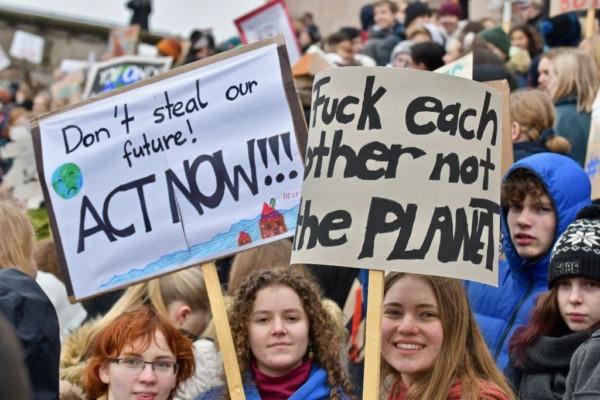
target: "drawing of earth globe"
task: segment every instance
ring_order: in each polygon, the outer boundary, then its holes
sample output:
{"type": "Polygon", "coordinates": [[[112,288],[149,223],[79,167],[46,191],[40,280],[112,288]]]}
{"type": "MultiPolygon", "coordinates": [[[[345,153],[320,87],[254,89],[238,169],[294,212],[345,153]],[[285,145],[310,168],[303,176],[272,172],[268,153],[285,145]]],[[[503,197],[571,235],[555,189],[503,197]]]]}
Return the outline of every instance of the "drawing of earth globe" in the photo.
{"type": "Polygon", "coordinates": [[[52,175],[52,185],[56,193],[61,197],[65,199],[70,199],[78,194],[83,184],[83,177],[80,169],[75,163],[66,163],[57,168],[52,175]]]}

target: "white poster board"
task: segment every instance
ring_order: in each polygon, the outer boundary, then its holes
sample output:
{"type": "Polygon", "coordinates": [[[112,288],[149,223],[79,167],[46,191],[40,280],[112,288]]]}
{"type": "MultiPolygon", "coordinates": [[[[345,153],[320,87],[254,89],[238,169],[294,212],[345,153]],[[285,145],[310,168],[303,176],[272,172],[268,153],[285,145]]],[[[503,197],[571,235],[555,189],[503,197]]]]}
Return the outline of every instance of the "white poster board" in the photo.
{"type": "Polygon", "coordinates": [[[300,49],[293,29],[291,20],[286,6],[284,0],[274,0],[236,19],[235,23],[244,44],[251,43],[281,34],[284,36],[291,65],[294,65],[301,57],[300,49]]]}
{"type": "Polygon", "coordinates": [[[80,299],[108,290],[125,286],[199,262],[210,260],[293,234],[298,208],[303,166],[295,137],[301,112],[290,90],[291,74],[281,64],[283,50],[271,41],[230,52],[168,73],[41,119],[35,135],[38,166],[51,214],[55,235],[59,238],[74,297],[80,299]]]}
{"type": "Polygon", "coordinates": [[[25,60],[35,64],[39,64],[42,62],[44,46],[44,38],[24,31],[17,30],[14,34],[11,46],[9,52],[10,55],[16,58],[25,60]]]}
{"type": "Polygon", "coordinates": [[[291,263],[319,264],[400,271],[466,279],[497,285],[499,231],[502,130],[502,94],[480,83],[447,75],[403,69],[369,68],[354,67],[325,70],[315,77],[301,202],[291,263]]]}
{"type": "Polygon", "coordinates": [[[0,71],[10,66],[10,60],[6,54],[3,48],[0,45],[0,71]]]}

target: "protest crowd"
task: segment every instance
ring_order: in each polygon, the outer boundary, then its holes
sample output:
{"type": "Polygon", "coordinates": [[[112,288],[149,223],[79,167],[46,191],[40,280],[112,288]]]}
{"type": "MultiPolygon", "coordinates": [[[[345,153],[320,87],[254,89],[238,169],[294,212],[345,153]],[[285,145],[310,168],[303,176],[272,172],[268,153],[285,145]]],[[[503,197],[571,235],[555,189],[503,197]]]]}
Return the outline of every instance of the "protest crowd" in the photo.
{"type": "MultiPolygon", "coordinates": [[[[35,170],[42,157],[33,153],[33,126],[47,116],[124,85],[90,85],[89,64],[76,71],[57,71],[50,86],[41,86],[24,70],[20,80],[0,81],[0,365],[0,399],[203,400],[232,398],[217,329],[222,320],[228,321],[245,399],[362,399],[365,385],[377,385],[380,400],[600,399],[600,193],[593,189],[598,163],[590,146],[600,118],[600,31],[596,14],[593,32],[586,32],[586,9],[552,14],[549,0],[511,0],[508,20],[502,17],[504,2],[487,2],[488,15],[482,18],[469,17],[469,0],[418,1],[378,0],[362,6],[354,24],[325,35],[310,12],[290,18],[300,54],[290,66],[301,114],[312,133],[319,90],[312,87],[318,72],[349,67],[381,67],[387,71],[410,69],[432,72],[440,68],[469,65],[474,82],[506,80],[510,89],[508,115],[513,160],[499,183],[499,237],[496,287],[477,281],[409,272],[387,272],[383,284],[379,382],[364,382],[366,303],[369,271],[364,269],[290,262],[297,244],[286,238],[101,293],[74,300],[61,242],[55,238],[54,215],[35,170]],[[207,266],[218,270],[227,315],[214,315],[205,274],[207,266]]],[[[187,37],[163,37],[155,46],[156,59],[166,59],[159,72],[187,67],[243,45],[240,37],[218,43],[208,27],[200,27],[187,37]]],[[[138,33],[149,29],[150,1],[130,0],[126,6],[133,12],[132,25],[138,33]]],[[[196,111],[211,103],[196,85],[196,94],[184,108],[196,111]]],[[[108,211],[87,201],[91,217],[108,220],[108,211]]],[[[113,242],[125,237],[127,228],[114,228],[113,242]]],[[[134,149],[128,167],[145,161],[134,149]]],[[[263,215],[275,215],[274,204],[263,204],[263,215]]],[[[250,243],[249,233],[239,235],[238,245],[250,243]]],[[[275,218],[267,229],[279,229],[281,222],[275,218]]],[[[174,106],[160,116],[171,119],[174,106]]],[[[335,117],[344,117],[343,101],[335,117]]],[[[371,113],[366,126],[378,123],[371,113]]],[[[126,54],[113,48],[110,57],[126,54]]],[[[435,112],[433,105],[420,113],[435,112]]],[[[311,210],[304,210],[304,224],[311,210]]]]}

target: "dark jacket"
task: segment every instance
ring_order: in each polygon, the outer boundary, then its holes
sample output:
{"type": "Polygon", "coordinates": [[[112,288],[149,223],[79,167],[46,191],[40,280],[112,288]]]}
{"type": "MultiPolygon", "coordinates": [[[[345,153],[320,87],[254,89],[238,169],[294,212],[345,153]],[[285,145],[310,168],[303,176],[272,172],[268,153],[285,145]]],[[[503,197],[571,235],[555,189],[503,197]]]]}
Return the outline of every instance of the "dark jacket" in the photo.
{"type": "Polygon", "coordinates": [[[389,63],[391,54],[395,46],[400,42],[405,39],[404,26],[397,21],[393,27],[385,30],[381,29],[375,25],[369,29],[369,38],[365,43],[362,52],[375,60],[378,66],[384,66],[389,63]]]}
{"type": "MultiPolygon", "coordinates": [[[[318,366],[313,366],[308,379],[288,400],[324,400],[329,399],[331,389],[327,381],[327,371],[318,366]]],[[[246,376],[244,387],[244,392],[246,400],[261,400],[258,389],[251,378],[246,376]]],[[[226,386],[221,386],[212,389],[198,396],[195,400],[219,400],[223,399],[225,391],[227,390],[226,386]]],[[[340,393],[342,399],[349,399],[342,393],[340,393]]]]}
{"type": "MultiPolygon", "coordinates": [[[[467,292],[472,309],[485,340],[499,368],[504,369],[508,362],[508,343],[516,328],[527,324],[536,299],[543,292],[547,290],[547,272],[550,256],[550,249],[540,258],[533,260],[527,260],[520,257],[512,243],[506,219],[507,209],[502,209],[501,216],[502,245],[506,259],[500,262],[498,284],[498,288],[474,282],[466,282],[467,292]]],[[[557,226],[553,243],[573,220],[579,210],[590,203],[590,181],[581,167],[568,157],[552,153],[541,153],[523,159],[513,164],[504,179],[517,169],[522,168],[530,170],[541,179],[555,208],[557,219],[557,226]]]]}
{"type": "Polygon", "coordinates": [[[591,113],[587,112],[577,112],[577,100],[576,96],[569,96],[559,100],[555,104],[556,117],[555,128],[556,133],[568,139],[571,144],[571,153],[574,159],[583,167],[585,160],[591,121],[591,113]]]}
{"type": "Polygon", "coordinates": [[[14,327],[20,340],[23,349],[35,400],[58,400],[59,384],[59,366],[60,350],[59,327],[56,312],[51,302],[33,278],[16,269],[0,269],[0,312],[14,327]]]}
{"type": "Polygon", "coordinates": [[[522,399],[560,400],[565,392],[565,384],[572,356],[577,348],[590,337],[589,331],[573,332],[558,337],[548,336],[541,336],[536,343],[526,350],[524,363],[519,366],[512,353],[509,367],[505,370],[505,374],[522,399]]]}
{"type": "Polygon", "coordinates": [[[566,390],[563,399],[568,400],[572,399],[585,400],[600,399],[600,329],[594,333],[590,339],[582,344],[575,352],[571,359],[570,367],[566,383],[566,390]]]}

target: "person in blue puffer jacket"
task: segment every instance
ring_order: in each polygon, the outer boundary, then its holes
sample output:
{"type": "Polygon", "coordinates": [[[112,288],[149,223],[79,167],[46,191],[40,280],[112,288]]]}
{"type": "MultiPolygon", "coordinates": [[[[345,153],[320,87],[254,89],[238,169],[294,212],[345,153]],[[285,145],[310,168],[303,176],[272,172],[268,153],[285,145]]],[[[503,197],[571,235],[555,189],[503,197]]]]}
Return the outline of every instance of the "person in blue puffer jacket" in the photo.
{"type": "Polygon", "coordinates": [[[505,257],[499,264],[498,288],[474,282],[465,283],[470,303],[487,344],[499,368],[503,371],[509,361],[508,344],[515,329],[527,323],[538,295],[547,290],[548,267],[552,247],[560,235],[573,220],[579,210],[590,203],[590,182],[586,174],[578,164],[568,157],[552,153],[542,153],[527,157],[517,162],[510,168],[503,181],[501,199],[502,206],[501,219],[502,245],[505,257]]]}

